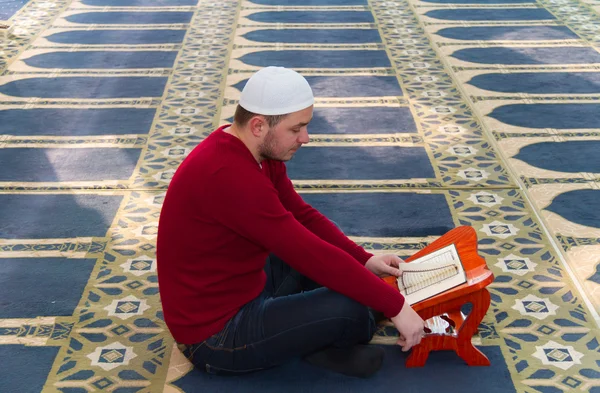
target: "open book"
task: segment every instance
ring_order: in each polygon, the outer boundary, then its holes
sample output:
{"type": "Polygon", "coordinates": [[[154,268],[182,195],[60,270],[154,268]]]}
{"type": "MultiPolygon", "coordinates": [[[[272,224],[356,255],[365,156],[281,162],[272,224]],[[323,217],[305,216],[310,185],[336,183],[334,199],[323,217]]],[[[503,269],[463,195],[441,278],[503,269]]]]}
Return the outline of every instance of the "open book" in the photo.
{"type": "Polygon", "coordinates": [[[399,290],[404,296],[407,302],[411,305],[423,300],[429,298],[466,282],[466,275],[461,261],[454,245],[450,245],[408,263],[401,263],[399,268],[403,274],[397,280],[399,290]]]}

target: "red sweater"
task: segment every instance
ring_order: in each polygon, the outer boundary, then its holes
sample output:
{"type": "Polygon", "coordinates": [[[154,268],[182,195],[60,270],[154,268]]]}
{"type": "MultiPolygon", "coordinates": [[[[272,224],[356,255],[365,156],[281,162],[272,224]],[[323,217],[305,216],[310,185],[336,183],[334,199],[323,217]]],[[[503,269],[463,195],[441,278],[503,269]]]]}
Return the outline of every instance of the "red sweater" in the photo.
{"type": "Polygon", "coordinates": [[[259,165],[244,144],[237,138],[223,131],[225,125],[214,132],[195,148],[179,167],[171,182],[163,205],[158,228],[157,251],[157,264],[160,294],[166,323],[175,339],[180,343],[191,344],[201,342],[221,330],[243,305],[257,297],[264,289],[266,277],[263,269],[268,253],[274,253],[300,273],[327,287],[384,313],[389,317],[398,315],[404,303],[404,297],[363,266],[372,255],[350,240],[325,217],[303,201],[293,187],[283,163],[268,160],[259,165]]]}

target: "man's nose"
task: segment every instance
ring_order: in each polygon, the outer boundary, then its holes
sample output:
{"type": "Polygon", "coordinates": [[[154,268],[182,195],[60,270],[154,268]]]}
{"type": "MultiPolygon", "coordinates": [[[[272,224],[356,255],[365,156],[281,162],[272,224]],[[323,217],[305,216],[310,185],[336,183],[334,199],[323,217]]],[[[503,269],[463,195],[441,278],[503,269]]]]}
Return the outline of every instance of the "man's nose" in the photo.
{"type": "Polygon", "coordinates": [[[299,138],[298,139],[299,143],[300,143],[304,144],[309,143],[310,139],[308,132],[308,130],[304,130],[301,134],[299,138]]]}

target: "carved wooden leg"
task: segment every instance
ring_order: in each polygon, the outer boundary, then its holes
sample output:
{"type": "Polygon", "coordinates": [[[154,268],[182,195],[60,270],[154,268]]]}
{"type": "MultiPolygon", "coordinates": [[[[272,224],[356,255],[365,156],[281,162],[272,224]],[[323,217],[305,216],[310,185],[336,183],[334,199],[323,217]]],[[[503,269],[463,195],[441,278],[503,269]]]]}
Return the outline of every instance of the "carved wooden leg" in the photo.
{"type": "Polygon", "coordinates": [[[410,354],[405,362],[405,367],[409,368],[420,367],[424,366],[428,358],[429,354],[431,350],[431,347],[422,341],[429,339],[425,337],[418,346],[413,347],[410,354]]]}
{"type": "Polygon", "coordinates": [[[480,324],[484,317],[489,307],[491,299],[488,290],[484,288],[468,296],[472,298],[473,307],[463,324],[458,332],[457,343],[457,354],[470,366],[490,366],[490,361],[483,353],[473,346],[471,339],[476,333],[480,324]]]}
{"type": "Polygon", "coordinates": [[[406,367],[423,367],[427,361],[430,351],[449,350],[453,350],[470,366],[490,366],[490,361],[485,355],[472,345],[471,339],[476,332],[490,305],[490,294],[485,288],[476,292],[466,295],[444,304],[440,304],[430,309],[424,310],[419,313],[424,320],[445,313],[449,313],[454,317],[452,321],[456,323],[456,328],[452,334],[447,333],[443,334],[436,333],[428,334],[422,339],[421,343],[413,348],[405,363],[406,367]],[[462,321],[462,315],[458,322],[458,315],[455,310],[460,310],[460,307],[468,302],[473,304],[472,310],[464,321],[462,321]]]}

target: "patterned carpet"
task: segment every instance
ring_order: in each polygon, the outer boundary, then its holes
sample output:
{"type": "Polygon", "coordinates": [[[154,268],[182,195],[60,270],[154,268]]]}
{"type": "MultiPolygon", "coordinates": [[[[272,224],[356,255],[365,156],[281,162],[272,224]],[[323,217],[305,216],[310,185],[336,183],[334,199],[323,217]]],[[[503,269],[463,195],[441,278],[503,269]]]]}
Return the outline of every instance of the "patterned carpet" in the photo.
{"type": "Polygon", "coordinates": [[[88,392],[339,391],[440,391],[440,384],[452,378],[450,392],[600,392],[600,157],[600,1],[596,0],[295,0],[77,0],[0,0],[0,21],[11,26],[0,38],[0,392],[88,392]],[[373,381],[359,381],[317,372],[304,365],[291,365],[260,376],[223,381],[199,374],[176,349],[163,321],[155,270],[155,242],[160,205],[169,181],[183,157],[218,125],[231,120],[238,95],[250,74],[267,64],[291,67],[305,75],[313,87],[317,101],[310,142],[288,165],[290,176],[305,199],[339,224],[350,237],[370,250],[409,256],[456,225],[473,225],[480,238],[480,251],[497,278],[490,288],[493,302],[474,342],[492,359],[491,368],[468,368],[453,354],[433,353],[425,369],[405,370],[402,355],[393,345],[395,329],[382,325],[372,344],[384,344],[388,353],[383,371],[373,381]]]}

